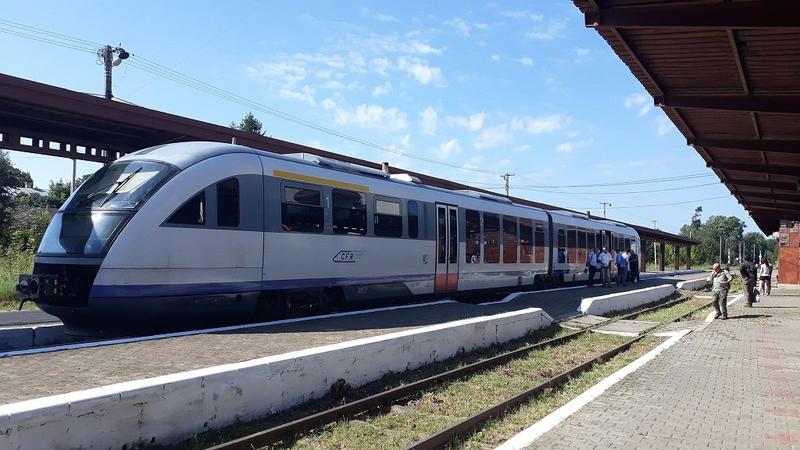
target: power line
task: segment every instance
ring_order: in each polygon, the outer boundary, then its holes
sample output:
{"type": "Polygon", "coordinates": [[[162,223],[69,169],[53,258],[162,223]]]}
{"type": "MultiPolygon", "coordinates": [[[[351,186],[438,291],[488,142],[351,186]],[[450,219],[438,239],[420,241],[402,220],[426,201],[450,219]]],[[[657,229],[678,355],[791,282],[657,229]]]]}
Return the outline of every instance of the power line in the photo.
{"type": "MultiPolygon", "coordinates": [[[[577,185],[515,185],[515,188],[540,189],[547,189],[542,192],[551,192],[550,189],[565,188],[583,188],[613,186],[622,186],[659,183],[667,183],[715,176],[714,174],[702,173],[697,173],[668,177],[648,179],[631,180],[616,182],[601,183],[577,185]]],[[[453,180],[459,182],[468,183],[480,185],[495,186],[495,184],[477,182],[462,180],[453,180]]],[[[675,189],[682,189],[686,187],[683,186],[675,189]]],[[[710,183],[705,185],[718,184],[716,183],[710,183]]]]}
{"type": "Polygon", "coordinates": [[[712,200],[726,198],[730,197],[726,195],[721,196],[717,196],[703,199],[690,200],[686,201],[669,203],[654,204],[644,205],[635,205],[625,206],[613,207],[610,209],[619,209],[638,208],[653,207],[666,206],[670,206],[684,204],[707,201],[712,200]]]}
{"type": "MultiPolygon", "coordinates": [[[[128,64],[147,72],[210,95],[250,108],[269,114],[275,117],[313,129],[363,146],[417,160],[461,170],[497,175],[501,173],[492,171],[468,167],[417,155],[381,145],[361,138],[355,137],[284,112],[207,83],[172,69],[157,62],[138,55],[130,55],[135,57],[128,64]]],[[[102,44],[9,21],[0,18],[0,23],[17,29],[0,28],[0,32],[89,53],[96,53],[96,49],[104,44],[102,44]]]]}

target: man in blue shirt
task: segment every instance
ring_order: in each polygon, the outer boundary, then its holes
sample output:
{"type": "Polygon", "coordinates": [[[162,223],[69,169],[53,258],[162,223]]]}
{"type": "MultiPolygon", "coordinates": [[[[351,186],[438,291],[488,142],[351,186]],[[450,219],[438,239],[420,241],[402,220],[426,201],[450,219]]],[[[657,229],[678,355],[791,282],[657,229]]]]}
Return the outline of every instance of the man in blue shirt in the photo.
{"type": "Polygon", "coordinates": [[[597,249],[593,248],[589,250],[587,257],[586,265],[588,270],[589,277],[588,280],[588,287],[593,287],[595,274],[597,269],[597,249]]]}
{"type": "Polygon", "coordinates": [[[628,263],[627,254],[621,250],[617,250],[616,261],[617,266],[618,270],[617,279],[617,286],[626,286],[628,271],[628,263]]]}

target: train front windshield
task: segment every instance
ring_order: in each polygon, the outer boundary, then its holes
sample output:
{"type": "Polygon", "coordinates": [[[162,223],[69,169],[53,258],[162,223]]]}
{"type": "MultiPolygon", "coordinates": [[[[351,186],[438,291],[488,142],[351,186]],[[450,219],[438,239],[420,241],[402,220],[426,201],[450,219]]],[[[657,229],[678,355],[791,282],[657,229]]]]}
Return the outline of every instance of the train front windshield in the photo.
{"type": "Polygon", "coordinates": [[[47,229],[38,250],[39,255],[102,256],[115,236],[127,220],[175,171],[172,167],[160,163],[145,161],[123,161],[113,163],[102,168],[81,185],[54,217],[47,229]]]}

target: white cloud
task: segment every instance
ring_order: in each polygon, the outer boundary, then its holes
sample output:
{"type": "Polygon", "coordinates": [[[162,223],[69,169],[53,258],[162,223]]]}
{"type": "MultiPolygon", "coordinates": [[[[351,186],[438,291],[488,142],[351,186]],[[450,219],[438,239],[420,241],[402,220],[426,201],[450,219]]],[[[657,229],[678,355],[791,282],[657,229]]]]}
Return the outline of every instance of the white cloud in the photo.
{"type": "Polygon", "coordinates": [[[439,147],[439,155],[443,158],[448,158],[451,156],[462,152],[462,149],[457,139],[451,139],[451,140],[441,143],[439,147]]]}
{"type": "Polygon", "coordinates": [[[511,10],[501,12],[500,15],[506,17],[519,20],[522,19],[526,20],[530,20],[534,22],[539,22],[543,20],[544,16],[540,14],[536,14],[531,12],[527,10],[511,10]]]}
{"type": "Polygon", "coordinates": [[[532,147],[528,144],[522,144],[517,146],[512,149],[516,152],[524,152],[530,149],[532,147]]]}
{"type": "Polygon", "coordinates": [[[414,78],[420,83],[424,85],[441,81],[443,77],[440,68],[428,65],[423,61],[416,58],[408,58],[402,57],[398,59],[398,67],[414,78]]]}
{"type": "Polygon", "coordinates": [[[651,100],[649,96],[643,93],[634,93],[627,97],[624,102],[625,107],[628,108],[639,107],[639,116],[642,116],[646,114],[651,110],[653,105],[651,100]]]}
{"type": "Polygon", "coordinates": [[[506,143],[512,139],[513,135],[508,129],[508,125],[502,124],[504,125],[499,125],[488,128],[482,131],[474,144],[475,148],[482,149],[495,147],[506,143]]]}
{"type": "Polygon", "coordinates": [[[593,139],[583,139],[585,140],[570,141],[564,142],[558,145],[556,149],[558,152],[565,153],[570,153],[577,149],[589,147],[593,144],[593,139]]]}
{"type": "Polygon", "coordinates": [[[426,54],[441,54],[445,48],[439,48],[433,47],[426,43],[418,41],[411,41],[405,44],[405,48],[409,53],[426,54]]]}
{"type": "Polygon", "coordinates": [[[466,129],[470,131],[476,131],[482,128],[484,123],[486,114],[484,112],[480,112],[466,117],[453,116],[447,117],[447,122],[449,126],[456,127],[461,127],[466,129]]]}
{"type": "Polygon", "coordinates": [[[284,88],[280,89],[278,93],[280,97],[290,99],[298,100],[302,102],[307,103],[313,106],[316,104],[314,97],[316,90],[307,85],[305,85],[298,90],[293,90],[289,88],[284,88]]]}
{"type": "Polygon", "coordinates": [[[552,40],[560,36],[562,31],[566,29],[566,23],[561,20],[550,20],[547,24],[535,25],[532,30],[526,33],[526,36],[533,39],[542,40],[552,40]]]}
{"type": "Polygon", "coordinates": [[[387,81],[382,85],[378,86],[376,86],[372,91],[372,95],[377,97],[378,96],[384,95],[392,91],[393,86],[392,86],[391,82],[387,81]]]}
{"type": "Polygon", "coordinates": [[[674,127],[672,123],[668,117],[663,115],[656,119],[657,128],[657,132],[659,136],[663,136],[669,133],[674,127]]]}
{"type": "Polygon", "coordinates": [[[367,9],[362,9],[362,16],[375,20],[383,22],[393,22],[397,19],[393,16],[378,12],[367,9]]]}
{"type": "Polygon", "coordinates": [[[453,18],[445,21],[444,24],[453,28],[464,36],[469,37],[472,26],[469,22],[462,19],[458,17],[453,18]]]}
{"type": "Polygon", "coordinates": [[[387,71],[390,67],[391,63],[389,59],[384,57],[385,58],[375,58],[370,60],[370,65],[373,71],[380,74],[384,76],[388,75],[387,71]]]}
{"type": "Polygon", "coordinates": [[[549,133],[561,130],[567,127],[571,122],[571,117],[563,115],[550,115],[535,118],[531,117],[513,117],[511,124],[511,128],[515,131],[524,131],[530,134],[536,134],[549,133]]]}
{"type": "Polygon", "coordinates": [[[492,54],[490,57],[490,59],[494,61],[498,61],[500,60],[500,56],[497,54],[492,54]]]}
{"type": "Polygon", "coordinates": [[[576,47],[575,49],[574,47],[574,51],[579,58],[584,57],[589,55],[591,51],[587,48],[576,47]]]}
{"type": "Polygon", "coordinates": [[[438,124],[438,113],[430,106],[426,108],[426,109],[419,113],[419,124],[420,128],[424,134],[435,135],[437,130],[438,124]]]}
{"type": "Polygon", "coordinates": [[[523,65],[528,67],[533,66],[534,62],[533,59],[527,56],[520,57],[517,61],[523,65]]]}
{"type": "Polygon", "coordinates": [[[371,128],[383,131],[395,131],[407,128],[407,114],[394,107],[390,108],[385,108],[379,105],[370,105],[362,104],[353,109],[349,109],[339,106],[331,99],[327,98],[322,101],[323,109],[334,112],[334,119],[336,124],[340,126],[351,125],[355,125],[362,128],[371,128]]]}

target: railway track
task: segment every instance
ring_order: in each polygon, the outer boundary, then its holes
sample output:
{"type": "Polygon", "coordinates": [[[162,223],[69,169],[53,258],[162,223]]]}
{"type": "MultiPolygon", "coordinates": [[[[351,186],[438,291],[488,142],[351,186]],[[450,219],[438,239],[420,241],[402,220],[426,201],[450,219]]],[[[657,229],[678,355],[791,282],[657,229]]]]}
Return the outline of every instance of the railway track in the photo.
{"type": "MultiPolygon", "coordinates": [[[[532,351],[564,344],[595,329],[617,321],[630,319],[653,311],[678,305],[692,298],[690,297],[677,299],[637,310],[578,331],[513,350],[354,401],[306,416],[299,419],[210,447],[209,450],[230,450],[264,448],[290,442],[298,437],[340,420],[347,419],[373,411],[386,411],[394,403],[404,399],[412,398],[431,388],[487,370],[525,356],[532,351]]],[[[508,410],[551,388],[556,387],[599,362],[604,362],[623,352],[663,325],[658,325],[616,347],[569,369],[523,392],[490,407],[414,444],[408,448],[429,449],[440,448],[460,437],[467,435],[489,420],[501,416],[508,410]]],[[[708,303],[672,320],[677,321],[707,307],[708,303]]]]}

